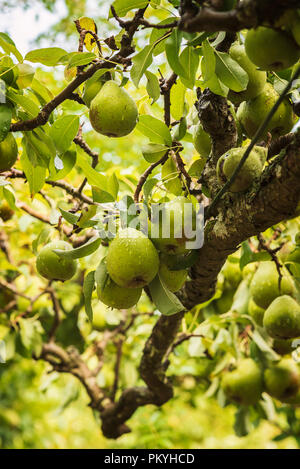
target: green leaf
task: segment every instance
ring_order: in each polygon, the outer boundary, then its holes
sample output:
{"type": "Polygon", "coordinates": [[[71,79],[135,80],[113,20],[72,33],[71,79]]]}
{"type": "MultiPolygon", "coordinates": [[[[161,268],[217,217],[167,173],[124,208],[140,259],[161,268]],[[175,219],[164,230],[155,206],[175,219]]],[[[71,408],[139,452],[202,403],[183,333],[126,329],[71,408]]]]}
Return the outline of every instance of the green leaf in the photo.
{"type": "Polygon", "coordinates": [[[147,69],[151,64],[152,62],[152,57],[153,45],[149,45],[145,47],[144,46],[143,50],[133,57],[132,61],[133,63],[130,74],[132,80],[135,86],[138,87],[140,80],[147,69]]]}
{"type": "Polygon", "coordinates": [[[34,167],[29,159],[24,148],[20,159],[23,170],[26,176],[26,178],[29,184],[31,195],[33,196],[42,189],[44,185],[46,177],[46,168],[39,166],[34,167]]]}
{"type": "Polygon", "coordinates": [[[6,53],[9,55],[12,53],[16,58],[19,62],[23,63],[23,57],[16,47],[15,47],[14,43],[7,34],[1,32],[0,35],[0,46],[4,51],[6,53]]]}
{"type": "Polygon", "coordinates": [[[0,104],[0,142],[1,142],[5,139],[8,134],[9,131],[12,118],[12,107],[7,104],[0,104]]]}
{"type": "Polygon", "coordinates": [[[235,417],[234,428],[235,432],[238,437],[244,437],[248,435],[252,429],[250,422],[248,409],[244,407],[240,407],[236,412],[235,417]]]}
{"type": "Polygon", "coordinates": [[[13,210],[17,210],[17,208],[15,202],[15,196],[13,192],[9,189],[3,186],[3,195],[9,205],[13,210]]]}
{"type": "Polygon", "coordinates": [[[248,73],[235,61],[226,53],[215,51],[216,57],[216,73],[220,81],[233,91],[238,92],[242,91],[246,89],[249,81],[248,73]]]}
{"type": "Polygon", "coordinates": [[[43,329],[39,321],[32,321],[32,319],[24,319],[22,318],[18,321],[20,329],[20,336],[22,343],[26,349],[33,353],[37,356],[39,356],[41,352],[43,343],[42,338],[43,329]]]}
{"type": "Polygon", "coordinates": [[[38,63],[42,64],[46,66],[54,66],[60,64],[60,59],[68,54],[64,49],[56,47],[52,47],[48,48],[44,48],[33,50],[26,54],[25,59],[26,60],[34,63],[38,63]]]}
{"type": "Polygon", "coordinates": [[[20,90],[28,87],[31,85],[35,72],[35,70],[29,64],[21,63],[22,64],[18,64],[18,73],[17,84],[20,90]]]}
{"type": "Polygon", "coordinates": [[[257,330],[253,330],[255,331],[250,331],[249,333],[252,339],[256,344],[261,351],[265,354],[267,359],[271,361],[278,361],[280,360],[280,356],[271,348],[257,330]]]}
{"type": "Polygon", "coordinates": [[[103,175],[91,167],[90,163],[83,154],[79,152],[77,156],[77,162],[78,166],[82,169],[90,185],[93,185],[97,187],[100,186],[101,189],[106,190],[107,184],[107,180],[106,176],[103,175]]]}
{"type": "Polygon", "coordinates": [[[68,222],[73,225],[77,224],[79,217],[80,216],[75,214],[64,210],[61,208],[59,208],[59,209],[61,213],[63,218],[68,222]]]}
{"type": "Polygon", "coordinates": [[[88,208],[83,210],[78,222],[79,223],[77,223],[80,228],[83,228],[93,226],[98,223],[96,222],[98,221],[90,221],[96,214],[97,210],[97,206],[95,205],[90,205],[88,208]]]}
{"type": "MultiPolygon", "coordinates": [[[[165,48],[165,41],[170,35],[170,31],[169,33],[167,29],[163,29],[153,28],[150,37],[149,43],[154,45],[154,47],[153,54],[156,56],[164,52],[165,48]]],[[[158,23],[159,26],[166,24],[172,23],[174,21],[174,17],[172,16],[158,23]]]]}
{"type": "Polygon", "coordinates": [[[102,292],[105,287],[106,283],[109,277],[108,271],[107,270],[105,258],[103,259],[102,259],[97,268],[95,274],[95,279],[97,286],[102,292]]]}
{"type": "Polygon", "coordinates": [[[92,191],[93,201],[97,203],[109,203],[114,201],[115,199],[110,193],[105,190],[103,190],[96,186],[92,186],[92,191]]]}
{"type": "Polygon", "coordinates": [[[142,115],[139,117],[139,121],[136,127],[141,133],[149,138],[152,142],[157,143],[165,144],[171,147],[172,143],[172,137],[170,131],[165,123],[154,117],[149,115],[142,115]]]}
{"type": "Polygon", "coordinates": [[[52,137],[58,152],[63,153],[67,151],[71,145],[74,139],[77,134],[79,127],[79,117],[72,115],[68,115],[63,117],[56,120],[52,126],[50,132],[51,137],[52,137]]]}
{"type": "MultiPolygon", "coordinates": [[[[139,9],[143,8],[147,6],[149,2],[149,0],[115,0],[112,5],[114,8],[118,16],[122,17],[126,15],[129,11],[136,9],[139,9]]],[[[112,17],[111,11],[109,17],[112,17]]]]}
{"type": "Polygon", "coordinates": [[[92,295],[95,283],[95,271],[92,271],[88,273],[84,279],[83,288],[84,299],[85,305],[85,311],[90,322],[94,321],[93,320],[93,313],[91,301],[92,301],[92,295]]]}
{"type": "Polygon", "coordinates": [[[214,50],[207,39],[203,43],[202,47],[203,53],[203,58],[201,62],[201,69],[204,82],[210,80],[213,76],[215,72],[216,64],[216,58],[214,52],[214,50]]]}
{"type": "Polygon", "coordinates": [[[156,75],[149,71],[146,71],[145,74],[147,79],[147,83],[146,87],[149,97],[152,98],[152,104],[158,100],[160,96],[160,88],[159,81],[156,75]]]}
{"type": "Polygon", "coordinates": [[[192,89],[194,86],[196,77],[196,73],[198,69],[199,63],[199,56],[197,55],[192,47],[186,47],[180,56],[180,62],[184,70],[184,75],[181,75],[181,80],[187,87],[192,89]]]}
{"type": "Polygon", "coordinates": [[[54,251],[59,257],[67,259],[76,259],[89,256],[90,255],[96,251],[99,247],[101,243],[101,238],[97,237],[92,237],[88,242],[83,245],[73,249],[69,250],[54,250],[54,251]]]}
{"type": "Polygon", "coordinates": [[[182,77],[187,77],[186,73],[182,65],[179,60],[180,45],[182,38],[182,32],[176,28],[168,38],[165,45],[165,50],[168,62],[172,70],[178,75],[182,77]]]}
{"type": "Polygon", "coordinates": [[[164,315],[170,316],[185,310],[184,306],[182,304],[179,300],[175,295],[175,294],[166,289],[163,283],[160,281],[159,276],[155,276],[157,277],[149,284],[149,288],[152,299],[157,309],[164,315]]]}
{"type": "Polygon", "coordinates": [[[171,99],[171,114],[172,116],[175,120],[179,120],[183,117],[184,113],[185,97],[186,92],[186,88],[182,82],[181,80],[177,80],[176,84],[171,88],[170,101],[171,99]]]}
{"type": "Polygon", "coordinates": [[[73,168],[76,162],[76,158],[77,156],[76,151],[70,150],[68,150],[68,151],[58,157],[59,156],[55,157],[61,161],[61,166],[63,166],[63,169],[58,169],[55,164],[55,160],[53,158],[50,162],[49,168],[50,172],[50,176],[49,177],[52,181],[56,181],[63,178],[68,175],[73,168]]]}
{"type": "Polygon", "coordinates": [[[40,110],[39,106],[32,99],[27,96],[15,93],[12,89],[8,89],[10,90],[7,90],[7,95],[8,99],[22,107],[29,115],[32,118],[37,116],[40,110]]]}
{"type": "Polygon", "coordinates": [[[148,143],[150,144],[143,145],[141,149],[143,156],[147,162],[152,163],[154,163],[160,160],[165,154],[168,149],[168,147],[164,145],[160,144],[152,143],[148,143]]]}
{"type": "Polygon", "coordinates": [[[96,59],[96,55],[94,53],[88,52],[78,52],[73,55],[72,56],[67,66],[68,69],[75,67],[82,66],[86,65],[90,63],[95,59],[96,59]]]}

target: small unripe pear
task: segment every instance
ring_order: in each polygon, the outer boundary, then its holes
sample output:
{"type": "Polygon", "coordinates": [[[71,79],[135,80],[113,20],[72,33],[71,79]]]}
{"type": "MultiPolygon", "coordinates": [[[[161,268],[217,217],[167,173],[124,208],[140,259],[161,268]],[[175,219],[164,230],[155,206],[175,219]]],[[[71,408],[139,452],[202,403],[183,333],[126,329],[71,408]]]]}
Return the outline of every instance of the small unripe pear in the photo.
{"type": "Polygon", "coordinates": [[[160,220],[153,220],[150,228],[151,232],[151,239],[158,250],[164,253],[174,255],[186,253],[189,249],[187,247],[187,242],[194,239],[193,233],[196,227],[196,212],[191,202],[185,196],[179,196],[162,206],[161,216],[160,220]]]}
{"type": "Polygon", "coordinates": [[[72,259],[68,259],[59,257],[53,250],[71,250],[72,246],[68,243],[63,241],[53,241],[42,248],[37,257],[36,262],[37,271],[38,271],[40,275],[50,280],[58,280],[65,281],[71,279],[75,275],[77,268],[77,261],[72,259]]]}
{"type": "Polygon", "coordinates": [[[250,60],[262,70],[280,71],[290,67],[298,61],[300,55],[300,51],[293,39],[285,32],[264,27],[257,27],[259,28],[249,30],[246,36],[245,43],[245,50],[250,60]]]}
{"type": "Polygon", "coordinates": [[[284,339],[300,337],[300,306],[294,299],[287,295],[283,295],[275,299],[266,310],[264,315],[263,324],[267,332],[271,337],[284,339]]]}
{"type": "MultiPolygon", "coordinates": [[[[230,188],[230,192],[241,192],[247,190],[253,184],[254,180],[260,176],[263,168],[263,166],[260,155],[255,147],[246,160],[230,188]]],[[[219,158],[217,166],[217,174],[220,182],[225,184],[231,177],[243,156],[246,150],[245,148],[233,148],[219,158]]]]}
{"type": "Polygon", "coordinates": [[[224,276],[227,286],[234,289],[238,286],[242,279],[242,271],[241,273],[239,262],[233,262],[229,260],[228,258],[221,272],[224,276]]]}
{"type": "Polygon", "coordinates": [[[112,308],[121,309],[126,309],[130,308],[136,304],[139,300],[142,293],[142,288],[127,288],[121,287],[114,282],[110,277],[108,279],[102,291],[98,284],[97,291],[98,297],[101,302],[108,306],[112,308]]]}
{"type": "Polygon", "coordinates": [[[138,288],[143,287],[151,282],[157,274],[159,269],[159,256],[152,242],[141,232],[132,228],[121,229],[109,247],[106,260],[108,273],[117,285],[128,288],[138,288]]]}
{"type": "Polygon", "coordinates": [[[18,156],[18,149],[16,141],[12,133],[9,133],[5,139],[0,143],[0,172],[8,171],[8,170],[12,168],[12,167],[16,161],[18,156]]]}
{"type": "MultiPolygon", "coordinates": [[[[278,99],[279,95],[270,83],[267,83],[263,91],[255,98],[241,104],[237,113],[237,117],[241,125],[248,137],[252,138],[255,134],[262,123],[266,118],[278,99]]],[[[262,136],[264,139],[269,131],[275,138],[288,133],[289,133],[297,121],[297,116],[294,114],[293,109],[287,98],[281,104],[273,116],[265,132],[262,136]]]]}
{"type": "Polygon", "coordinates": [[[210,135],[206,132],[204,130],[201,124],[199,123],[195,128],[193,138],[194,146],[196,150],[200,155],[201,157],[206,158],[208,157],[211,151],[212,145],[211,139],[210,135]]]}
{"type": "Polygon", "coordinates": [[[228,399],[242,405],[253,405],[257,403],[261,395],[263,384],[263,377],[261,369],[257,363],[252,359],[248,358],[246,359],[242,359],[235,370],[225,373],[223,377],[221,385],[224,392],[228,399]]]}
{"type": "Polygon", "coordinates": [[[159,276],[161,280],[167,288],[169,290],[172,292],[175,292],[181,289],[185,282],[187,278],[187,270],[172,270],[170,264],[170,256],[163,253],[160,257],[160,261],[159,276]]]}
{"type": "Polygon", "coordinates": [[[138,112],[136,104],[126,91],[115,82],[109,79],[103,86],[100,91],[92,101],[90,109],[90,120],[94,129],[101,134],[111,137],[120,137],[125,136],[132,132],[136,125],[138,117],[138,112]]]}
{"type": "Polygon", "coordinates": [[[253,298],[250,298],[250,300],[248,306],[248,312],[249,314],[259,326],[263,326],[263,319],[265,311],[264,309],[259,306],[254,302],[253,298]]]}
{"type": "Polygon", "coordinates": [[[232,58],[247,72],[249,80],[247,87],[245,91],[238,92],[230,91],[228,97],[235,105],[239,104],[243,101],[247,101],[259,95],[263,90],[266,83],[267,76],[265,71],[259,71],[255,65],[251,61],[246,54],[244,46],[237,43],[234,43],[231,47],[229,53],[232,58]]]}
{"type": "Polygon", "coordinates": [[[275,263],[271,261],[264,261],[266,262],[261,262],[251,281],[250,288],[250,293],[255,303],[262,308],[265,309],[271,304],[274,299],[281,295],[293,295],[295,292],[295,286],[292,278],[286,269],[282,269],[283,277],[281,281],[280,290],[279,289],[279,275],[275,263]]]}
{"type": "Polygon", "coordinates": [[[299,370],[296,363],[291,359],[287,358],[283,358],[282,360],[266,369],[264,373],[264,381],[266,390],[271,396],[281,400],[282,399],[286,399],[297,394],[299,388],[300,382],[299,370]]]}

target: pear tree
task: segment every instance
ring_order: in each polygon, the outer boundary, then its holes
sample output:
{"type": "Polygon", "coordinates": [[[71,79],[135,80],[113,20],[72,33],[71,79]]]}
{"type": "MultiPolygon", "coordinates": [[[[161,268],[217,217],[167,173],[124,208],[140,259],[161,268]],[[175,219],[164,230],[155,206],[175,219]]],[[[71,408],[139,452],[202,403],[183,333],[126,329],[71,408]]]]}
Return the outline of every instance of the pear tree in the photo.
{"type": "Polygon", "coordinates": [[[130,419],[140,407],[161,408],[177,394],[191,392],[218,400],[221,414],[225,406],[236,409],[235,432],[243,437],[265,419],[275,424],[280,437],[296,435],[296,407],[300,405],[300,370],[296,353],[300,334],[300,134],[299,130],[300,24],[299,2],[295,0],[196,1],[164,0],[141,1],[109,0],[96,18],[81,16],[64,28],[76,41],[76,46],[34,48],[22,56],[12,34],[0,33],[0,338],[7,346],[9,363],[20,357],[47,362],[49,371],[74,375],[86,391],[104,437],[116,439],[130,431],[130,419]],[[129,383],[124,361],[133,369],[134,382],[129,383]]]}

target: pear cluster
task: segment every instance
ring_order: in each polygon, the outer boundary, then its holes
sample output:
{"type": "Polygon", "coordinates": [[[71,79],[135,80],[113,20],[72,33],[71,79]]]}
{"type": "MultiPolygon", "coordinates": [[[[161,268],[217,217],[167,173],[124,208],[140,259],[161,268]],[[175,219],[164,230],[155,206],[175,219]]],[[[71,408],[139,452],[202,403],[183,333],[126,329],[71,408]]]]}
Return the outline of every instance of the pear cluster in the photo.
{"type": "Polygon", "coordinates": [[[148,285],[158,276],[165,288],[171,292],[175,292],[182,288],[187,278],[187,270],[180,267],[180,257],[190,253],[186,246],[187,239],[185,232],[179,232],[179,226],[184,223],[185,205],[191,205],[188,199],[184,197],[177,197],[171,201],[165,204],[162,209],[162,217],[158,220],[152,220],[149,224],[149,237],[141,231],[131,228],[120,229],[117,235],[112,241],[109,246],[105,262],[108,275],[107,281],[97,289],[98,297],[102,303],[112,308],[125,309],[132,307],[138,302],[142,293],[142,289],[148,285]],[[164,232],[164,223],[167,219],[168,233],[164,232]]]}

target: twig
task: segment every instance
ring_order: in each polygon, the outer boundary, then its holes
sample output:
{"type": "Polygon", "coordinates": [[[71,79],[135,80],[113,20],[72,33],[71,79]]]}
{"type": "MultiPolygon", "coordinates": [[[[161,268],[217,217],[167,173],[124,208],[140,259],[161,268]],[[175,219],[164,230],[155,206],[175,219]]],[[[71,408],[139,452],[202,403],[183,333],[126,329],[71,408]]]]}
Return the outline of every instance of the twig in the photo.
{"type": "Polygon", "coordinates": [[[111,395],[111,400],[115,402],[115,399],[118,388],[120,373],[120,369],[122,354],[123,340],[121,337],[119,340],[115,342],[117,355],[116,353],[116,361],[114,369],[115,376],[111,395]]]}
{"type": "Polygon", "coordinates": [[[158,161],[150,165],[140,178],[134,194],[134,199],[135,203],[139,203],[139,199],[141,191],[148,177],[156,167],[166,162],[168,158],[169,150],[168,150],[162,158],[158,161]]]}
{"type": "Polygon", "coordinates": [[[49,293],[53,305],[54,315],[54,319],[48,338],[49,343],[53,342],[55,337],[55,334],[60,323],[60,306],[54,290],[50,287],[48,287],[45,291],[49,293]]]}
{"type": "Polygon", "coordinates": [[[276,254],[280,250],[282,246],[279,247],[275,249],[271,249],[268,244],[265,240],[261,233],[257,234],[257,238],[259,242],[259,246],[264,250],[268,252],[276,266],[277,271],[279,276],[278,281],[279,292],[281,289],[281,284],[283,276],[281,270],[283,267],[278,258],[276,254]]]}

